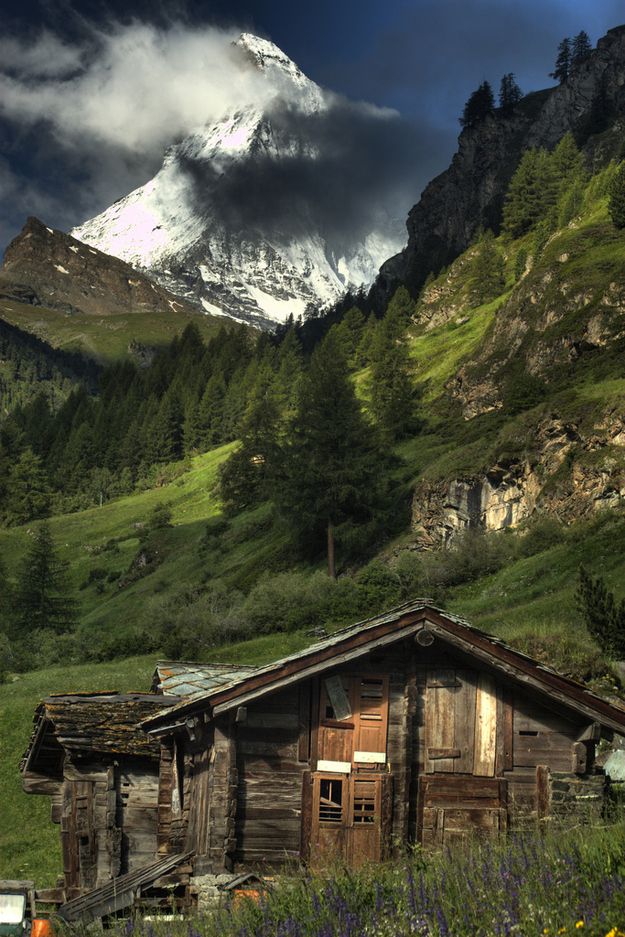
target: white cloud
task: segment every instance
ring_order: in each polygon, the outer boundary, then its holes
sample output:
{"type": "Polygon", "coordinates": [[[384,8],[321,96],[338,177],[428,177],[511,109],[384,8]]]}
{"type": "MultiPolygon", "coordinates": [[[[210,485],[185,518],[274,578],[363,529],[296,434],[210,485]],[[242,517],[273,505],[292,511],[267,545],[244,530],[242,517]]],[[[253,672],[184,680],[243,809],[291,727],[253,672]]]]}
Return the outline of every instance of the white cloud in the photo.
{"type": "Polygon", "coordinates": [[[35,78],[42,79],[67,76],[76,71],[82,64],[83,50],[70,45],[48,31],[43,31],[37,38],[19,40],[9,37],[0,37],[0,67],[2,71],[15,75],[22,80],[35,78]]]}
{"type": "Polygon", "coordinates": [[[238,33],[209,27],[170,26],[166,31],[149,24],[135,23],[128,26],[117,25],[95,35],[83,48],[69,48],[46,32],[33,43],[11,39],[0,42],[0,114],[20,122],[48,121],[59,141],[89,149],[98,142],[132,152],[153,153],[194,128],[254,101],[267,102],[277,91],[232,43],[238,33]]]}

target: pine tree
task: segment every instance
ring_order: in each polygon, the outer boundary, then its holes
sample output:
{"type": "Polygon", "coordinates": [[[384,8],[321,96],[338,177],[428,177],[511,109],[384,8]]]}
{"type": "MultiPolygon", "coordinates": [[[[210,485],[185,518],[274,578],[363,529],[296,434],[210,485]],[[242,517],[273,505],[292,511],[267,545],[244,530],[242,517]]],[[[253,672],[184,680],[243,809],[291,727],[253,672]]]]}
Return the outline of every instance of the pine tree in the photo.
{"type": "Polygon", "coordinates": [[[280,478],[275,486],[274,497],[278,508],[303,550],[314,555],[326,544],[328,573],[335,577],[335,543],[348,550],[350,546],[359,549],[374,536],[383,524],[387,493],[384,469],[385,460],[373,430],[366,422],[347,371],[347,363],[335,332],[331,330],[312,355],[310,367],[303,380],[298,410],[281,457],[280,478]]]}
{"type": "Polygon", "coordinates": [[[609,203],[608,205],[610,216],[615,227],[619,229],[625,228],[625,161],[612,178],[609,188],[609,203]]]}
{"type": "Polygon", "coordinates": [[[359,367],[364,367],[369,363],[374,340],[377,332],[378,320],[374,313],[370,313],[363,328],[360,340],[355,353],[356,362],[359,367]]]}
{"type": "Polygon", "coordinates": [[[223,413],[226,394],[226,384],[222,373],[216,370],[208,382],[200,402],[198,410],[198,422],[199,446],[203,451],[218,445],[224,441],[224,417],[223,413]]]}
{"type": "Polygon", "coordinates": [[[31,547],[21,564],[18,573],[15,597],[15,613],[16,625],[21,636],[38,629],[49,629],[59,633],[69,630],[75,623],[77,616],[77,604],[70,595],[66,579],[67,565],[58,556],[48,523],[44,521],[35,532],[31,547]]]}
{"type": "Polygon", "coordinates": [[[276,474],[279,448],[280,416],[279,398],[276,389],[276,379],[269,366],[259,369],[242,422],[240,446],[224,464],[220,471],[220,493],[226,510],[230,512],[244,509],[253,504],[271,497],[271,486],[276,474]]]}
{"type": "Polygon", "coordinates": [[[523,93],[516,81],[513,73],[506,73],[501,80],[499,95],[499,105],[505,115],[508,116],[523,97],[523,93]]]}
{"type": "Polygon", "coordinates": [[[568,80],[571,65],[572,49],[571,40],[565,37],[560,43],[558,47],[558,51],[554,71],[548,76],[562,84],[568,80]]]}
{"type": "Polygon", "coordinates": [[[284,421],[288,421],[295,415],[303,372],[303,359],[301,345],[295,329],[292,325],[285,334],[278,351],[275,391],[281,416],[284,421]]]}
{"type": "Polygon", "coordinates": [[[495,104],[492,88],[488,82],[484,81],[470,96],[465,105],[460,122],[463,128],[473,128],[485,119],[488,115],[493,113],[495,104]]]}
{"type": "Polygon", "coordinates": [[[369,385],[370,407],[382,439],[387,443],[392,443],[408,434],[416,428],[415,408],[416,398],[412,366],[406,332],[408,321],[408,309],[412,310],[414,304],[405,288],[400,287],[390,302],[385,316],[378,324],[370,355],[370,378],[369,385]]]}
{"type": "Polygon", "coordinates": [[[183,425],[184,419],[179,399],[176,393],[169,390],[163,397],[149,430],[148,457],[152,462],[169,462],[181,459],[183,455],[183,425]]]}
{"type": "Polygon", "coordinates": [[[493,232],[488,229],[483,235],[479,243],[477,255],[472,266],[472,274],[470,282],[470,293],[473,306],[478,306],[490,301],[500,295],[505,290],[505,280],[504,259],[496,244],[493,232]]]}
{"type": "Polygon", "coordinates": [[[6,523],[13,525],[21,524],[31,520],[45,517],[49,511],[51,497],[49,480],[43,466],[41,458],[33,453],[32,449],[28,448],[22,452],[9,474],[4,511],[6,523]]]}
{"type": "Polygon", "coordinates": [[[625,600],[617,603],[612,592],[607,589],[604,579],[600,576],[595,579],[581,565],[579,569],[578,589],[576,595],[577,604],[589,632],[604,651],[619,659],[625,659],[625,600]]]}
{"type": "Polygon", "coordinates": [[[582,30],[574,38],[570,50],[570,68],[575,68],[586,60],[591,55],[592,49],[592,44],[586,31],[582,30]]]}
{"type": "Polygon", "coordinates": [[[354,306],[345,313],[340,323],[334,326],[340,339],[344,346],[345,354],[347,360],[350,368],[355,369],[359,367],[357,351],[365,324],[365,319],[363,314],[359,308],[354,306]]]}

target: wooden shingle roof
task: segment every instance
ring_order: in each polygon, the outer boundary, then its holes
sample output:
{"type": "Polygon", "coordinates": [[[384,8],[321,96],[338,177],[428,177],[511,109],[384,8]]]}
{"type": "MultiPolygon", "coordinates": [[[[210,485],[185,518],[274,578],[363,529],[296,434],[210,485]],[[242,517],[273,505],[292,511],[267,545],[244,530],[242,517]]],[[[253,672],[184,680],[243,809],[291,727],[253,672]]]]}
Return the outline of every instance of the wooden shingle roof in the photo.
{"type": "Polygon", "coordinates": [[[56,695],[44,699],[35,710],[31,740],[20,765],[22,772],[48,769],[57,761],[63,749],[77,755],[95,752],[112,755],[127,754],[159,758],[159,745],[141,728],[141,723],[156,710],[162,710],[176,702],[175,698],[136,693],[93,693],[56,695]]]}
{"type": "Polygon", "coordinates": [[[528,689],[536,691],[600,724],[605,729],[625,735],[625,709],[607,702],[584,686],[511,647],[497,637],[485,633],[459,617],[436,607],[428,599],[417,599],[392,609],[383,614],[343,629],[299,652],[243,675],[233,675],[230,681],[179,703],[166,711],[149,716],[143,724],[147,731],[162,732],[182,724],[186,718],[198,712],[207,711],[217,715],[368,653],[374,648],[389,645],[425,629],[438,638],[489,668],[500,672],[528,689]]]}

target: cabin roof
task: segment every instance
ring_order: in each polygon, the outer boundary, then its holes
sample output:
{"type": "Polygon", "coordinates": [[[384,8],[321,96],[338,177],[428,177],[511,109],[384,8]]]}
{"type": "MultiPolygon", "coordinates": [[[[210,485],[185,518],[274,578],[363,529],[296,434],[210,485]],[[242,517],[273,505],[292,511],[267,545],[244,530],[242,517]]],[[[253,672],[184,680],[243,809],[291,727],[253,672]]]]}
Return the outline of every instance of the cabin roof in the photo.
{"type": "Polygon", "coordinates": [[[162,734],[180,727],[186,719],[198,712],[210,710],[214,716],[229,711],[284,687],[365,655],[375,648],[386,646],[422,631],[429,631],[434,639],[438,638],[494,670],[499,671],[528,689],[536,691],[598,723],[606,729],[625,735],[625,709],[609,703],[582,685],[509,646],[499,638],[477,629],[464,619],[436,607],[428,599],[417,599],[391,609],[385,613],[342,629],[299,652],[245,674],[231,674],[229,681],[182,701],[165,711],[147,716],[143,724],[147,731],[162,734]]]}
{"type": "Polygon", "coordinates": [[[67,750],[79,756],[96,752],[113,755],[131,755],[159,758],[159,747],[155,740],[147,735],[141,726],[142,722],[157,709],[162,711],[176,702],[176,698],[170,698],[149,693],[102,693],[53,695],[43,700],[35,711],[31,740],[20,766],[22,773],[29,771],[44,774],[61,771],[63,751],[67,750]]]}
{"type": "Polygon", "coordinates": [[[251,665],[216,663],[200,664],[196,662],[174,661],[158,661],[153,677],[152,688],[153,693],[164,694],[188,699],[209,694],[217,688],[237,682],[246,678],[259,668],[251,665]]]}

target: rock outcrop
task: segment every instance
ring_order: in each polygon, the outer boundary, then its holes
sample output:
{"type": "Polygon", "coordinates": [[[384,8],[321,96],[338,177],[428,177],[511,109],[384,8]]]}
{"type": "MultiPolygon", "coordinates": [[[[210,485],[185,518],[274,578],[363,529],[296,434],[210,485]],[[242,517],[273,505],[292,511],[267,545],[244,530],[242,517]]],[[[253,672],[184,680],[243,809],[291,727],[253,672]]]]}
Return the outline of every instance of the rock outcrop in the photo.
{"type": "Polygon", "coordinates": [[[577,427],[553,416],[536,426],[533,454],[521,459],[499,461],[487,471],[472,476],[432,482],[424,481],[415,489],[412,508],[412,526],[420,548],[431,549],[449,546],[458,534],[468,529],[495,531],[516,527],[536,512],[554,516],[566,524],[607,507],[616,507],[625,503],[625,414],[611,411],[596,425],[594,432],[581,434],[577,427]]]}
{"type": "Polygon", "coordinates": [[[83,314],[94,316],[148,312],[171,314],[172,310],[199,315],[197,308],[170,293],[124,262],[87,245],[60,231],[48,227],[36,218],[30,217],[22,231],[8,246],[0,272],[0,296],[25,304],[61,310],[69,314],[83,314]]]}
{"type": "Polygon", "coordinates": [[[611,30],[598,43],[591,56],[574,70],[568,80],[560,86],[527,95],[508,117],[497,111],[474,128],[466,128],[460,136],[458,149],[449,168],[428,185],[407,219],[408,244],[402,252],[389,259],[382,267],[372,293],[373,300],[382,303],[402,282],[415,294],[430,272],[440,270],[466,249],[481,226],[498,231],[506,188],[523,151],[531,147],[553,148],[568,131],[572,132],[583,146],[591,164],[598,165],[621,152],[625,107],[625,25],[611,30]]]}

